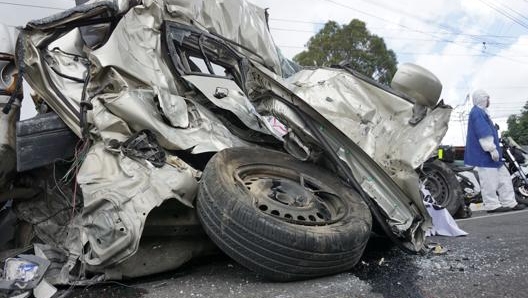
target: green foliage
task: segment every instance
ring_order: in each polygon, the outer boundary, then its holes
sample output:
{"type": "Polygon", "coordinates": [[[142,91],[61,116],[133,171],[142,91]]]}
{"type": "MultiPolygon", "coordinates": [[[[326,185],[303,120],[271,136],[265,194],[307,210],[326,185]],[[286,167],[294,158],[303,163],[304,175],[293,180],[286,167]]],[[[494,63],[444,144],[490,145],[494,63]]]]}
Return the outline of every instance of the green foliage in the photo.
{"type": "Polygon", "coordinates": [[[507,119],[508,130],[504,132],[504,135],[512,137],[518,144],[523,145],[528,145],[528,102],[526,102],[522,110],[521,109],[521,114],[517,115],[513,115],[509,116],[508,121],[507,119]]]}
{"type": "Polygon", "coordinates": [[[363,74],[373,78],[379,82],[385,84],[389,84],[397,68],[397,61],[395,53],[391,50],[388,50],[383,39],[370,33],[366,28],[365,23],[354,18],[348,25],[340,25],[333,21],[328,21],[323,28],[317,34],[310,38],[307,47],[309,49],[298,54],[292,59],[296,62],[304,66],[329,66],[337,64],[344,60],[349,61],[352,68],[363,74]]]}

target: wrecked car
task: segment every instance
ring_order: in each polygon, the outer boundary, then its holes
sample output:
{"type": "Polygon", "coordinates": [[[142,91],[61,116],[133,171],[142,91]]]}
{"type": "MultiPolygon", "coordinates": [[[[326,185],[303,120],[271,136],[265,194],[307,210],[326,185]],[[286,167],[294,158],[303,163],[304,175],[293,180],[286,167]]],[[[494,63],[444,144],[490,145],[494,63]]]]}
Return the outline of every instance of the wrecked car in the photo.
{"type": "Polygon", "coordinates": [[[432,222],[423,204],[415,171],[436,148],[446,131],[451,109],[438,102],[442,84],[429,71],[414,65],[402,65],[389,88],[359,74],[344,63],[337,68],[297,69],[279,53],[268,30],[266,11],[243,0],[159,0],[117,1],[91,1],[47,18],[30,22],[18,33],[17,45],[6,61],[18,72],[10,91],[3,91],[1,105],[2,176],[0,182],[1,202],[10,202],[6,209],[17,221],[11,240],[2,244],[13,256],[39,242],[39,256],[54,260],[45,278],[53,284],[73,284],[82,280],[129,278],[174,269],[195,256],[212,253],[216,246],[241,264],[271,280],[289,281],[336,273],[351,269],[359,260],[373,230],[386,235],[406,252],[418,252],[423,249],[425,234],[432,222]],[[30,119],[18,121],[22,77],[31,87],[38,115],[30,119]]]}

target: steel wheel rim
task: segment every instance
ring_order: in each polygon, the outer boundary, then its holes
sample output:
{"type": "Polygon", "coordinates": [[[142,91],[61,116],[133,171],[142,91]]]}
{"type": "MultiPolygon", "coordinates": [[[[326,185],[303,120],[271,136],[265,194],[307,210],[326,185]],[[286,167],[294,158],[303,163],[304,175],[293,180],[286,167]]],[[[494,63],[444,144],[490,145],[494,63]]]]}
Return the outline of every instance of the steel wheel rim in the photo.
{"type": "Polygon", "coordinates": [[[238,168],[235,174],[235,178],[242,187],[250,194],[253,201],[253,207],[259,212],[286,222],[299,225],[312,226],[328,225],[336,222],[343,218],[348,212],[344,199],[339,196],[323,185],[323,183],[312,177],[291,169],[278,166],[262,165],[252,165],[238,168]]]}
{"type": "Polygon", "coordinates": [[[431,195],[435,200],[438,205],[444,207],[448,200],[449,192],[448,184],[446,180],[443,176],[438,173],[439,172],[435,170],[426,174],[424,181],[424,185],[427,190],[431,193],[431,195]]]}

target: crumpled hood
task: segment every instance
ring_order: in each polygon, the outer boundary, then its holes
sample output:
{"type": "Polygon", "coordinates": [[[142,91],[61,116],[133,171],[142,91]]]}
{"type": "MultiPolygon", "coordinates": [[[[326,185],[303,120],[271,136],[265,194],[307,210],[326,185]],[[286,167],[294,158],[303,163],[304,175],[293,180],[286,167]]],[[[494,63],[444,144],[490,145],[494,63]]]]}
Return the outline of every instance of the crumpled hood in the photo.
{"type": "Polygon", "coordinates": [[[304,70],[287,79],[293,86],[294,91],[328,119],[359,146],[391,175],[402,170],[412,172],[428,159],[446,133],[452,108],[448,107],[438,107],[430,111],[427,121],[420,122],[416,125],[408,125],[409,120],[412,116],[412,103],[347,72],[321,68],[314,70],[304,70]]]}

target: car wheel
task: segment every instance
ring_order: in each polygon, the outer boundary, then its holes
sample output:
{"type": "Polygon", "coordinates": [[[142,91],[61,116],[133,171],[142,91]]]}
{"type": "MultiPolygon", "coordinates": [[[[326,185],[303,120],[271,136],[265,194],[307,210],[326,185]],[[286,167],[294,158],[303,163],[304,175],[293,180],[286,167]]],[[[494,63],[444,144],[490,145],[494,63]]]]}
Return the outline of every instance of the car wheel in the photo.
{"type": "Polygon", "coordinates": [[[449,168],[450,167],[440,160],[435,160],[433,161],[424,163],[420,176],[420,180],[425,182],[425,189],[429,190],[432,196],[439,206],[446,208],[452,216],[458,211],[460,207],[464,205],[463,198],[463,193],[459,182],[454,171],[449,168]]]}
{"type": "Polygon", "coordinates": [[[269,279],[281,281],[297,280],[337,273],[350,269],[359,261],[370,234],[372,223],[370,211],[357,192],[343,184],[336,176],[312,164],[299,161],[286,154],[270,150],[242,148],[232,148],[221,151],[210,160],[203,173],[197,197],[197,206],[199,217],[208,235],[225,253],[244,266],[269,279]]]}

